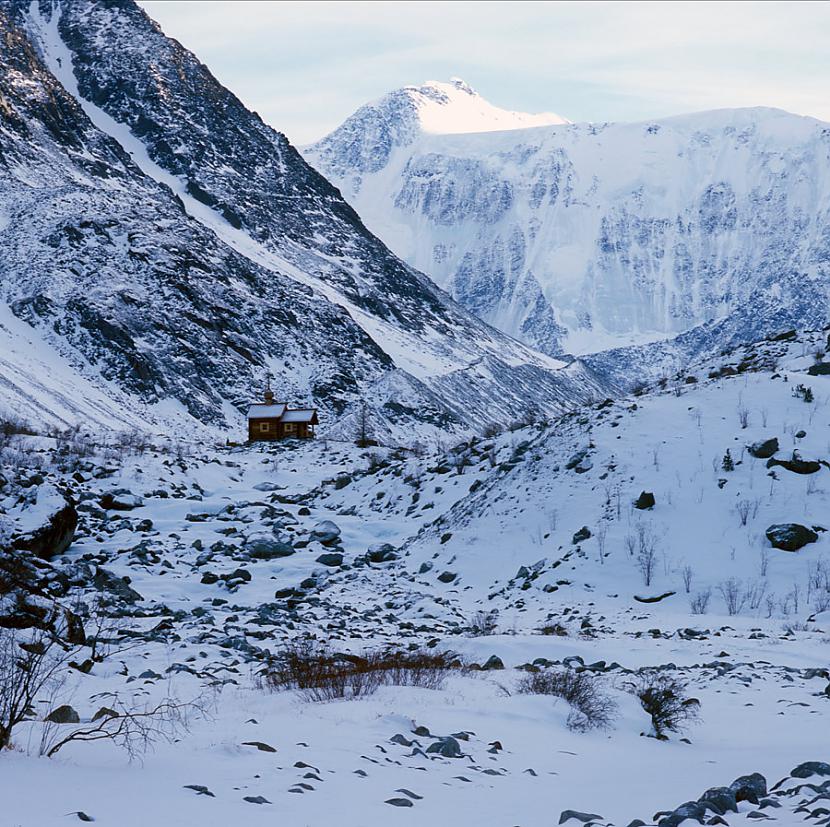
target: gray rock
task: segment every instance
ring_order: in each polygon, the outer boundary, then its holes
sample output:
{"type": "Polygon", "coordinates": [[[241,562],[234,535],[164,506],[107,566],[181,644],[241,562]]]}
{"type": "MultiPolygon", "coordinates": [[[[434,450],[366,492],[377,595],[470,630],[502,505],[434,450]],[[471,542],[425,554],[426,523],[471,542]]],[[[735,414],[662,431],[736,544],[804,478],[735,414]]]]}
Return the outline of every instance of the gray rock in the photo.
{"type": "Polygon", "coordinates": [[[790,776],[797,778],[807,778],[813,775],[824,776],[830,776],[830,764],[825,762],[809,761],[799,765],[791,771],[790,776]]]}
{"type": "Polygon", "coordinates": [[[366,557],[372,563],[382,563],[391,561],[398,558],[394,546],[388,543],[378,543],[369,547],[366,557]]]}
{"type": "Polygon", "coordinates": [[[45,719],[46,722],[58,724],[76,724],[80,723],[80,718],[76,710],[71,705],[61,705],[48,714],[45,719]]]}
{"type": "Polygon", "coordinates": [[[587,813],[568,809],[561,812],[558,824],[562,825],[571,820],[586,824],[593,821],[598,821],[602,819],[602,815],[587,813]]]}
{"type": "Polygon", "coordinates": [[[293,555],[296,551],[290,544],[282,541],[270,535],[265,534],[250,536],[245,544],[245,549],[253,559],[268,560],[281,558],[293,555]]]}
{"type": "Polygon", "coordinates": [[[447,736],[438,740],[429,746],[426,750],[426,754],[437,754],[447,758],[459,758],[463,757],[459,742],[451,736],[447,736]]]}
{"type": "Polygon", "coordinates": [[[103,494],[99,502],[100,507],[108,510],[129,511],[144,505],[143,499],[127,491],[120,491],[103,494]]]}
{"type": "Polygon", "coordinates": [[[329,520],[324,520],[315,525],[310,534],[311,539],[320,543],[325,546],[330,546],[338,543],[341,533],[340,528],[333,522],[329,520]]]}
{"type": "Polygon", "coordinates": [[[249,803],[260,805],[263,804],[272,804],[269,800],[262,796],[247,796],[243,797],[243,800],[249,803]]]}
{"type": "Polygon", "coordinates": [[[397,797],[386,800],[385,803],[396,807],[413,807],[414,805],[413,801],[408,798],[397,797]]]}
{"type": "Polygon", "coordinates": [[[102,591],[116,597],[123,602],[128,603],[134,603],[143,600],[143,596],[129,586],[129,577],[119,577],[107,570],[99,567],[93,579],[93,584],[98,591],[102,591]]]}
{"type": "Polygon", "coordinates": [[[748,801],[754,804],[758,804],[760,799],[767,795],[767,782],[763,775],[759,773],[755,773],[748,775],[739,777],[730,785],[729,790],[734,793],[737,802],[748,801]]]}
{"type": "Polygon", "coordinates": [[[316,562],[329,567],[337,567],[342,565],[343,561],[343,554],[331,552],[333,553],[326,553],[322,554],[316,558],[316,562]]]}
{"type": "Polygon", "coordinates": [[[266,743],[258,741],[251,741],[249,742],[242,742],[242,745],[255,747],[259,751],[270,753],[275,753],[278,751],[273,747],[266,743]]]}
{"type": "Polygon", "coordinates": [[[481,669],[486,671],[503,670],[505,667],[503,661],[495,654],[490,656],[486,662],[482,665],[481,669]]]}
{"type": "Polygon", "coordinates": [[[756,442],[748,446],[747,449],[751,456],[761,459],[770,459],[779,449],[779,443],[777,438],[773,437],[765,440],[756,442]]]}
{"type": "Polygon", "coordinates": [[[642,491],[638,498],[634,503],[634,507],[640,510],[645,510],[653,508],[655,505],[655,498],[653,493],[651,492],[642,491]]]}
{"type": "Polygon", "coordinates": [[[576,532],[575,532],[572,538],[572,543],[575,545],[581,543],[588,539],[592,536],[590,530],[586,525],[581,528],[576,532]]]}
{"type": "Polygon", "coordinates": [[[457,578],[457,574],[453,572],[448,571],[444,571],[438,576],[438,580],[443,583],[448,584],[453,582],[457,578]]]}
{"type": "Polygon", "coordinates": [[[818,535],[815,531],[800,524],[794,523],[772,524],[766,531],[766,535],[773,547],[787,551],[796,551],[806,545],[817,541],[818,535]]]}

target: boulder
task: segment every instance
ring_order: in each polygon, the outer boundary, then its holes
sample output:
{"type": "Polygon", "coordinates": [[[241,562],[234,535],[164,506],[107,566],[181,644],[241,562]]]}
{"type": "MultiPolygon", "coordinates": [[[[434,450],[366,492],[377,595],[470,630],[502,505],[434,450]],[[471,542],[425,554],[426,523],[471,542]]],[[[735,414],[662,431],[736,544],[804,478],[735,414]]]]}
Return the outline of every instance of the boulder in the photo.
{"type": "Polygon", "coordinates": [[[270,560],[290,556],[295,553],[295,549],[288,543],[282,541],[272,535],[264,533],[250,536],[245,543],[245,550],[249,553],[252,558],[262,560],[270,560]]]}
{"type": "Polygon", "coordinates": [[[99,591],[104,591],[126,603],[134,603],[143,599],[142,595],[130,587],[128,577],[119,577],[104,568],[99,567],[93,579],[93,585],[99,591]]]}
{"type": "Polygon", "coordinates": [[[443,583],[448,584],[454,582],[457,577],[456,573],[448,571],[444,571],[438,576],[438,580],[443,583]]]}
{"type": "Polygon", "coordinates": [[[501,658],[494,654],[490,656],[486,662],[482,665],[481,669],[486,671],[501,670],[505,668],[504,664],[501,658]]]}
{"type": "Polygon", "coordinates": [[[806,545],[817,541],[819,535],[810,528],[796,523],[772,524],[766,531],[766,535],[773,547],[787,551],[796,551],[806,545]]]}
{"type": "Polygon", "coordinates": [[[799,765],[791,771],[790,776],[802,779],[810,777],[814,775],[819,776],[830,776],[830,764],[818,761],[808,761],[799,765]]]}
{"type": "Polygon", "coordinates": [[[76,724],[80,723],[80,718],[76,710],[71,705],[63,705],[58,707],[48,714],[45,719],[46,722],[58,724],[76,724]]]}
{"type": "Polygon", "coordinates": [[[779,443],[777,437],[773,437],[768,439],[756,442],[748,446],[747,449],[751,456],[761,459],[770,459],[779,449],[779,443]]]}
{"type": "Polygon", "coordinates": [[[319,542],[325,546],[332,546],[338,544],[341,533],[340,528],[332,521],[328,520],[324,520],[315,525],[310,534],[311,540],[319,542]]]}
{"type": "Polygon", "coordinates": [[[13,540],[13,548],[20,550],[27,550],[44,559],[50,559],[63,553],[73,541],[78,521],[78,514],[74,504],[60,493],[54,486],[44,485],[38,491],[36,503],[24,512],[23,531],[13,540]]]}
{"type": "Polygon", "coordinates": [[[586,526],[584,526],[574,533],[572,539],[572,543],[575,545],[580,543],[588,539],[592,536],[590,529],[586,526]]]}
{"type": "Polygon", "coordinates": [[[760,799],[767,795],[767,782],[763,775],[759,773],[754,773],[749,775],[738,777],[730,786],[728,790],[735,794],[736,802],[747,801],[753,804],[758,804],[760,799]]]}
{"type": "Polygon", "coordinates": [[[655,499],[654,494],[650,492],[642,491],[638,498],[634,503],[634,507],[640,510],[645,510],[653,508],[655,505],[655,499]]]}
{"type": "Polygon", "coordinates": [[[440,739],[429,746],[426,750],[426,754],[437,754],[443,757],[450,758],[459,758],[463,757],[459,742],[453,736],[447,736],[440,739]]]}
{"type": "Polygon", "coordinates": [[[330,553],[326,553],[322,554],[316,558],[316,562],[329,567],[337,567],[342,565],[343,561],[343,554],[334,552],[330,553]]]}
{"type": "Polygon", "coordinates": [[[380,543],[371,545],[368,550],[366,556],[370,563],[382,563],[391,561],[398,558],[394,546],[388,543],[380,543]]]}
{"type": "Polygon", "coordinates": [[[110,510],[129,511],[144,505],[143,499],[127,491],[118,491],[104,494],[98,502],[102,509],[110,510]]]}

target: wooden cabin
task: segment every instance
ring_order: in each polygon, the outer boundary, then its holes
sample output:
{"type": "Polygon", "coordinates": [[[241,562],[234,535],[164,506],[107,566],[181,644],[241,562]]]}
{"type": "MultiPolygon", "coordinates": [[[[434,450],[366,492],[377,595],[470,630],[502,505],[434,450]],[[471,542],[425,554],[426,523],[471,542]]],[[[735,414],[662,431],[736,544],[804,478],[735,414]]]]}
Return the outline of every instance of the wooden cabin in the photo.
{"type": "Polygon", "coordinates": [[[294,438],[299,439],[309,439],[315,436],[315,427],[319,422],[316,408],[290,408],[284,403],[274,401],[274,393],[269,388],[265,391],[263,401],[250,405],[248,412],[248,441],[271,441],[294,438]]]}

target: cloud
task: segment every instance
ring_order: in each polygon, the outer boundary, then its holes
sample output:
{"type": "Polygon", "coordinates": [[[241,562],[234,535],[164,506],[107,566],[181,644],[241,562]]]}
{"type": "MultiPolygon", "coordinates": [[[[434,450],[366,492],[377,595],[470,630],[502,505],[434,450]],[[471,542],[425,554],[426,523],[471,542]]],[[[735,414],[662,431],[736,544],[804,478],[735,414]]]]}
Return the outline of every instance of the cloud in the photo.
{"type": "Polygon", "coordinates": [[[830,5],[818,3],[684,2],[577,3],[291,2],[178,2],[146,0],[140,4],[170,33],[204,60],[218,77],[270,123],[301,144],[317,138],[340,123],[360,105],[402,85],[460,75],[497,105],[530,111],[555,111],[574,120],[637,120],[708,108],[767,105],[830,120],[826,47],[830,21],[830,5]]]}

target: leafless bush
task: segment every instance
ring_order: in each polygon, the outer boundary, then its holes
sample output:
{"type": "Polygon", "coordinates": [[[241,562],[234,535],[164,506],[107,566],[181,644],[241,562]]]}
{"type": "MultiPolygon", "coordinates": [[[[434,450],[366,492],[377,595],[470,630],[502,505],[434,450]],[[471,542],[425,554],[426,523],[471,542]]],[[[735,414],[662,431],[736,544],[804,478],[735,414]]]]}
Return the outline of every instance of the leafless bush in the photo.
{"type": "Polygon", "coordinates": [[[42,693],[52,694],[63,680],[64,667],[74,651],[62,648],[54,637],[44,632],[38,632],[26,639],[16,630],[0,629],[0,751],[10,745],[14,729],[29,717],[36,701],[42,693]]]}
{"type": "Polygon", "coordinates": [[[760,576],[766,578],[768,570],[770,556],[768,548],[761,549],[759,568],[760,576]]]}
{"type": "Polygon", "coordinates": [[[746,526],[751,512],[752,512],[752,505],[751,501],[745,499],[739,501],[736,506],[736,508],[739,518],[741,526],[746,526]]]}
{"type": "Polygon", "coordinates": [[[681,572],[685,591],[687,594],[690,593],[694,573],[692,567],[689,565],[685,565],[681,572]]]}
{"type": "Polygon", "coordinates": [[[721,582],[718,586],[718,590],[723,598],[726,606],[727,612],[731,617],[740,613],[744,606],[746,601],[746,595],[742,588],[739,580],[735,576],[721,582]]]}
{"type": "Polygon", "coordinates": [[[740,402],[737,409],[737,414],[739,423],[741,428],[745,430],[748,426],[749,420],[749,410],[740,402]]]}
{"type": "Polygon", "coordinates": [[[650,586],[652,582],[657,562],[657,538],[651,527],[641,522],[637,527],[637,553],[636,562],[645,586],[650,586]]]}
{"type": "Polygon", "coordinates": [[[188,729],[189,716],[194,712],[203,713],[204,707],[196,702],[183,702],[173,699],[166,699],[156,704],[137,709],[128,707],[115,695],[110,702],[111,706],[99,709],[90,723],[77,727],[62,737],[58,737],[65,729],[46,728],[41,750],[48,757],[53,757],[66,745],[74,742],[109,741],[127,752],[130,760],[140,758],[158,741],[172,742],[188,729]]]}
{"type": "Polygon", "coordinates": [[[452,652],[418,650],[411,652],[400,652],[390,649],[367,652],[360,656],[335,653],[324,645],[311,641],[304,641],[286,646],[276,657],[274,666],[268,669],[264,676],[266,685],[273,690],[297,689],[308,701],[327,701],[345,698],[357,698],[373,694],[382,685],[413,686],[440,690],[450,670],[461,665],[457,656],[452,652]]]}
{"type": "Polygon", "coordinates": [[[527,673],[520,679],[517,689],[520,694],[552,695],[563,699],[572,707],[567,720],[568,728],[581,732],[593,729],[607,729],[612,725],[617,713],[617,704],[608,694],[601,679],[586,671],[580,672],[570,669],[548,669],[538,672],[527,673]]]}
{"type": "Polygon", "coordinates": [[[643,708],[651,718],[654,737],[667,741],[667,732],[681,732],[688,726],[699,720],[699,700],[688,696],[686,684],[674,677],[657,671],[650,670],[641,674],[634,683],[630,685],[631,692],[638,697],[643,708]]]}
{"type": "Polygon", "coordinates": [[[487,636],[495,634],[498,626],[498,620],[496,612],[489,612],[479,611],[472,618],[469,625],[469,634],[474,637],[483,636],[487,636]]]}
{"type": "Polygon", "coordinates": [[[711,597],[711,588],[706,588],[695,593],[690,600],[690,609],[692,614],[699,615],[706,614],[711,597]]]}

